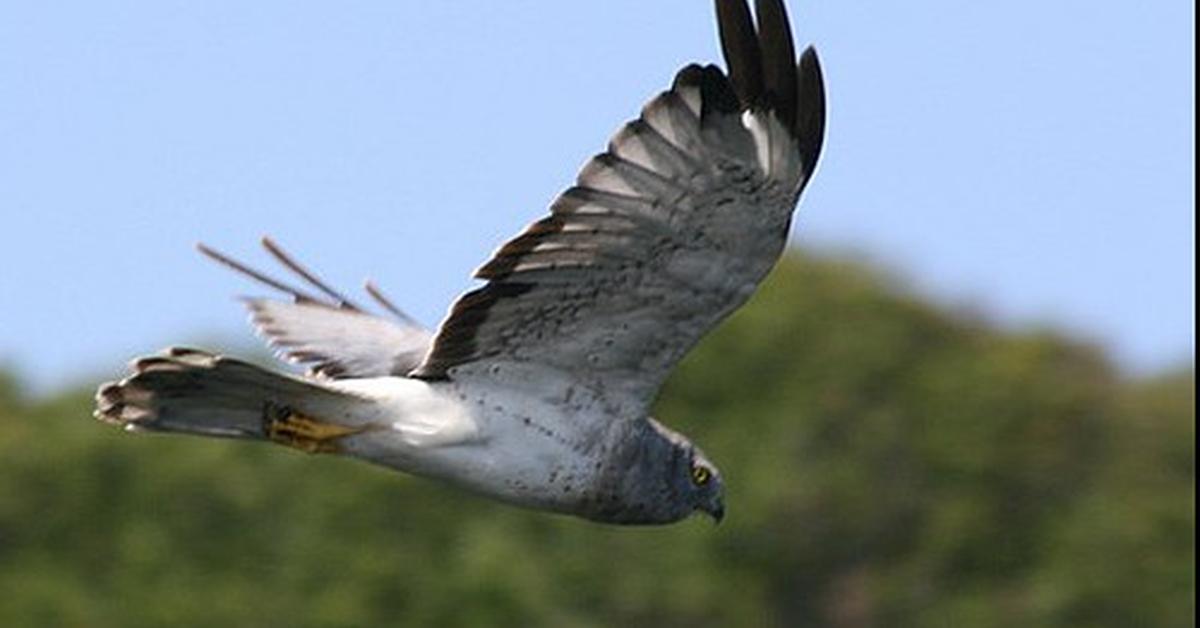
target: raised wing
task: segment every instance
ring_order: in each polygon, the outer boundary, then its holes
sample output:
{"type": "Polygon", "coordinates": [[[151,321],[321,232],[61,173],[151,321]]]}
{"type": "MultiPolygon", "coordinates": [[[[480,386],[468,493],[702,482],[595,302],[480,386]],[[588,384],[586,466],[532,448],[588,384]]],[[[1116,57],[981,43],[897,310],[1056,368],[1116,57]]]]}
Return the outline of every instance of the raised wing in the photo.
{"type": "Polygon", "coordinates": [[[254,326],[282,360],[309,365],[312,373],[333,378],[351,378],[405,375],[417,366],[428,351],[433,335],[397,308],[369,281],[366,286],[367,292],[394,320],[373,315],[331,288],[298,263],[269,238],[264,238],[262,244],[277,261],[323,295],[318,297],[266,275],[201,244],[197,247],[204,255],[244,275],[290,296],[292,302],[254,298],[245,299],[254,326]]]}
{"type": "Polygon", "coordinates": [[[718,0],[716,6],[729,76],[716,67],[692,65],[679,72],[671,89],[648,103],[639,119],[625,125],[611,141],[608,151],[592,159],[546,217],[503,246],[475,275],[489,283],[459,298],[439,330],[429,355],[413,375],[426,378],[450,378],[482,370],[495,373],[506,365],[556,369],[574,380],[648,404],[675,363],[714,325],[746,301],[783,251],[795,205],[817,162],[825,127],[824,91],[817,56],[810,47],[797,62],[783,0],[757,0],[757,29],[745,0],[718,0]]]}

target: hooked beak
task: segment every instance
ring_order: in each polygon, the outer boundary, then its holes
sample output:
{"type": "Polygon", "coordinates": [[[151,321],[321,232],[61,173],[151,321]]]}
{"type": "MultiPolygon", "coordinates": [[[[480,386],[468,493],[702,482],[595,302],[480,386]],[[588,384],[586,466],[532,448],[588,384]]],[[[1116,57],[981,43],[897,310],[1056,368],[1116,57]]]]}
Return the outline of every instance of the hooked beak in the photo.
{"type": "Polygon", "coordinates": [[[723,503],[720,497],[717,497],[703,508],[704,512],[710,516],[713,519],[714,525],[719,525],[724,518],[725,510],[723,503]]]}

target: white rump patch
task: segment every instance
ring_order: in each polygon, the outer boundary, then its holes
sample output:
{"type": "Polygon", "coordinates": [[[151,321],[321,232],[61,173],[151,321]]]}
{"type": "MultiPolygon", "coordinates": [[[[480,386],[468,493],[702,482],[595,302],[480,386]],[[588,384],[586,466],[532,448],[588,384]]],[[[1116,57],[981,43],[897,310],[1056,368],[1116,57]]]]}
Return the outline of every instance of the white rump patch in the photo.
{"type": "Polygon", "coordinates": [[[336,388],[375,400],[377,403],[355,414],[356,423],[387,426],[400,435],[405,443],[415,448],[430,448],[457,445],[477,440],[481,433],[474,417],[465,405],[439,391],[425,381],[396,377],[344,380],[331,384],[336,388]]]}

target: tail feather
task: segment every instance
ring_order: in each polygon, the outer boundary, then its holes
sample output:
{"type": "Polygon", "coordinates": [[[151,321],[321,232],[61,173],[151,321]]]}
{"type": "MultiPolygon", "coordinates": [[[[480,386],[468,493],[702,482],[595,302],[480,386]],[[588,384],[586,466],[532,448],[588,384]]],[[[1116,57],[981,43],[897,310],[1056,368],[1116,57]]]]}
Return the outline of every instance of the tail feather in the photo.
{"type": "Polygon", "coordinates": [[[282,409],[315,411],[330,402],[344,401],[348,395],[290,375],[275,373],[242,361],[191,349],[172,348],[160,355],[138,359],[132,365],[134,373],[122,381],[103,384],[97,392],[94,416],[102,421],[119,425],[131,430],[179,432],[226,438],[262,439],[266,437],[266,425],[272,412],[282,409]]]}

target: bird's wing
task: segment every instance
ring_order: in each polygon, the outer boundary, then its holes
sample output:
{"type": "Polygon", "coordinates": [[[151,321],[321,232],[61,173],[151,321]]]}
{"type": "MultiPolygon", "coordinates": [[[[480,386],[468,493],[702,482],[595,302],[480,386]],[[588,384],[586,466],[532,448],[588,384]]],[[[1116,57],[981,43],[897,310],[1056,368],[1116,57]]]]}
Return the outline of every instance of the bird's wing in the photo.
{"type": "Polygon", "coordinates": [[[421,362],[431,343],[432,334],[397,308],[369,281],[366,286],[367,293],[393,318],[385,318],[372,314],[331,288],[297,262],[270,239],[264,238],[262,244],[279,263],[318,291],[321,296],[315,296],[271,277],[201,244],[198,249],[208,257],[244,275],[290,296],[291,301],[256,298],[245,299],[254,326],[282,360],[308,365],[312,373],[333,378],[357,378],[407,374],[421,362]]]}
{"type": "Polygon", "coordinates": [[[488,283],[458,299],[435,337],[429,355],[411,375],[426,378],[453,378],[483,369],[496,374],[504,364],[561,372],[565,381],[584,382],[647,405],[674,365],[706,332],[746,301],[782,253],[798,197],[813,172],[822,145],[825,121],[824,89],[816,52],[810,47],[797,61],[782,0],[757,0],[757,28],[745,0],[716,0],[719,25],[728,74],[713,66],[690,65],[677,74],[672,88],[649,102],[640,118],[625,125],[612,140],[607,151],[585,164],[574,186],[557,198],[548,215],[507,243],[475,273],[488,283]]]}

